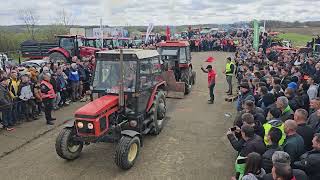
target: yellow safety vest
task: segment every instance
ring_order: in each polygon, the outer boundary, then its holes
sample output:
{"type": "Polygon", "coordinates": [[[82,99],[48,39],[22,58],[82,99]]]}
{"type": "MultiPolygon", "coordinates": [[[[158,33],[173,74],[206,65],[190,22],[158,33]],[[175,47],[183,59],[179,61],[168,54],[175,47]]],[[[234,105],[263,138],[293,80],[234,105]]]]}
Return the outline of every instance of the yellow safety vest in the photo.
{"type": "MultiPolygon", "coordinates": [[[[272,145],[268,142],[267,138],[268,140],[267,136],[268,138],[268,134],[270,130],[273,126],[269,123],[265,123],[263,126],[265,133],[264,137],[264,141],[266,145],[272,145]]],[[[278,127],[274,127],[280,129],[282,133],[282,136],[279,142],[279,145],[282,145],[284,142],[286,138],[286,136],[284,130],[284,123],[278,127]]]]}
{"type": "Polygon", "coordinates": [[[226,70],[225,68],[226,75],[233,75],[233,72],[231,72],[231,65],[235,64],[232,62],[226,64],[226,70]]]}

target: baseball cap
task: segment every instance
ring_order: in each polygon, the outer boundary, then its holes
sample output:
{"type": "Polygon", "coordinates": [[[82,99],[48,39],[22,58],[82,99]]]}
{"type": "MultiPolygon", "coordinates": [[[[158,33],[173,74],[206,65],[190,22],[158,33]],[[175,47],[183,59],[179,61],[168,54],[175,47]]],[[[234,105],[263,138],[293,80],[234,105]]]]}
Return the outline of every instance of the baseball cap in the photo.
{"type": "Polygon", "coordinates": [[[231,57],[229,57],[226,59],[231,61],[232,60],[231,57]]]}
{"type": "Polygon", "coordinates": [[[293,82],[292,82],[288,84],[288,88],[295,90],[296,90],[298,86],[297,83],[293,82]]]}
{"type": "Polygon", "coordinates": [[[212,65],[207,65],[206,69],[207,69],[211,68],[212,70],[212,65]]]}

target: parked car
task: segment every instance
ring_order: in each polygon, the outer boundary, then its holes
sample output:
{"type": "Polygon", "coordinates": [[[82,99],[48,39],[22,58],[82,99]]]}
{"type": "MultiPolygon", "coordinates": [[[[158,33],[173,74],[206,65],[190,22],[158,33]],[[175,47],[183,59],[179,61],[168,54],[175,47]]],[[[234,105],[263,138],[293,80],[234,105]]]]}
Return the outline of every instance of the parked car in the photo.
{"type": "Polygon", "coordinates": [[[33,60],[25,61],[21,63],[21,66],[26,67],[33,67],[39,71],[40,71],[41,68],[47,64],[47,61],[46,61],[42,59],[43,60],[33,60]]]}

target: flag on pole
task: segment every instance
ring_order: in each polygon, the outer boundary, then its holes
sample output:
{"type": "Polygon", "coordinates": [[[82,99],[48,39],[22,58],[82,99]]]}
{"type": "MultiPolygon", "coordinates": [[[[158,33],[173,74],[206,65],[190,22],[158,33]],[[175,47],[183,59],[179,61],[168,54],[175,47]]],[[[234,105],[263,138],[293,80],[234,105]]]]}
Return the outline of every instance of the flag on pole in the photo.
{"type": "Polygon", "coordinates": [[[148,43],[149,39],[149,37],[154,27],[155,26],[151,23],[150,23],[147,30],[146,35],[145,43],[148,43]]]}
{"type": "Polygon", "coordinates": [[[166,31],[166,40],[169,41],[170,41],[171,37],[170,39],[171,33],[170,35],[170,30],[169,26],[167,26],[166,31]]]}
{"type": "Polygon", "coordinates": [[[253,22],[254,30],[254,35],[253,46],[256,51],[258,51],[259,45],[259,33],[260,35],[259,30],[259,24],[257,20],[255,18],[253,22]]]}

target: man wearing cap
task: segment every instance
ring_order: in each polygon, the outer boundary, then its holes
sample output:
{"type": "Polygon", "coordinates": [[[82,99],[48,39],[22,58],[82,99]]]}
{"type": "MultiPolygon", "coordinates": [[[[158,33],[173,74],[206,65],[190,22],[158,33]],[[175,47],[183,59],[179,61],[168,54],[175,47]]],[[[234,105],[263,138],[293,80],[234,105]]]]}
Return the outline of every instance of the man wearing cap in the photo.
{"type": "Polygon", "coordinates": [[[205,70],[202,66],[201,69],[204,73],[208,73],[208,84],[210,99],[208,100],[210,105],[214,103],[214,89],[215,85],[216,73],[214,69],[213,71],[212,65],[208,65],[205,70]]]}
{"type": "Polygon", "coordinates": [[[243,110],[243,105],[245,101],[250,100],[254,102],[255,102],[255,99],[251,90],[250,89],[249,83],[245,82],[242,82],[240,85],[240,89],[239,96],[237,102],[237,110],[239,111],[243,110]]]}
{"type": "Polygon", "coordinates": [[[235,68],[234,64],[231,59],[231,57],[229,57],[228,56],[227,61],[226,67],[224,72],[226,76],[226,78],[228,85],[228,91],[226,92],[228,95],[232,95],[232,77],[234,73],[235,68]]]}

